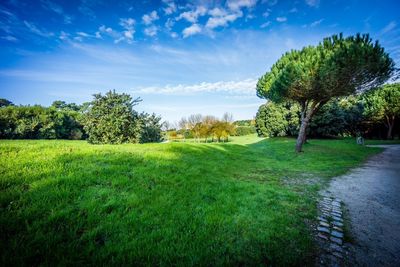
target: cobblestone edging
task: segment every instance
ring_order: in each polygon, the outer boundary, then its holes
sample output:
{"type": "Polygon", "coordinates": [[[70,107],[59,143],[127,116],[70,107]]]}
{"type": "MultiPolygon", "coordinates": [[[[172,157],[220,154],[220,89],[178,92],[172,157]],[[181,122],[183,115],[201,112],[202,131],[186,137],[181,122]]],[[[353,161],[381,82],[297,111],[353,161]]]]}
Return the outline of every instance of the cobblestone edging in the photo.
{"type": "Polygon", "coordinates": [[[343,228],[343,217],[341,200],[327,195],[323,195],[318,204],[319,215],[318,218],[318,225],[316,229],[317,233],[318,243],[322,249],[322,253],[318,259],[318,266],[339,266],[343,265],[344,257],[346,253],[343,244],[343,239],[344,235],[343,228]]]}

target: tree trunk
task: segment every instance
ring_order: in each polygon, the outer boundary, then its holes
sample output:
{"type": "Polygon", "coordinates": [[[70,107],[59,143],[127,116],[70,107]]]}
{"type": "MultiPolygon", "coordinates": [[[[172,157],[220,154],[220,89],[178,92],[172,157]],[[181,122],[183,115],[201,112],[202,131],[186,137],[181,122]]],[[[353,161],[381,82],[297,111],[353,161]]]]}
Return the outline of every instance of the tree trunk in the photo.
{"type": "Polygon", "coordinates": [[[308,124],[308,119],[306,116],[304,119],[303,117],[301,124],[298,136],[296,143],[296,152],[302,152],[302,147],[306,139],[306,131],[308,124]]]}
{"type": "Polygon", "coordinates": [[[392,133],[394,125],[394,120],[388,124],[388,126],[387,139],[393,139],[392,133]]]}
{"type": "Polygon", "coordinates": [[[306,133],[307,127],[311,118],[314,113],[321,105],[321,103],[317,103],[313,102],[308,112],[308,104],[303,104],[301,114],[301,124],[298,136],[296,143],[295,150],[297,153],[302,152],[302,147],[306,140],[306,133]]]}

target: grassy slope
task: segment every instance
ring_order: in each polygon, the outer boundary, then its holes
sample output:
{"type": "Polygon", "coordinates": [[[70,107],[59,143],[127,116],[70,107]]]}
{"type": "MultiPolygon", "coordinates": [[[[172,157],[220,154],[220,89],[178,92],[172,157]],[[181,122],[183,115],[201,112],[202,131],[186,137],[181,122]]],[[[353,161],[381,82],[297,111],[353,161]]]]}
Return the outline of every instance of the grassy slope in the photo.
{"type": "Polygon", "coordinates": [[[104,265],[115,264],[156,265],[227,265],[237,264],[256,265],[261,264],[296,265],[309,259],[313,250],[313,244],[307,224],[315,215],[314,197],[321,183],[304,183],[311,177],[328,178],[342,173],[381,149],[356,146],[353,141],[314,140],[305,146],[305,153],[298,155],[294,153],[294,140],[282,138],[263,140],[253,136],[235,138],[234,142],[226,144],[191,144],[179,143],[111,146],[92,146],[83,141],[0,141],[0,188],[1,264],[70,264],[74,263],[104,265]]]}

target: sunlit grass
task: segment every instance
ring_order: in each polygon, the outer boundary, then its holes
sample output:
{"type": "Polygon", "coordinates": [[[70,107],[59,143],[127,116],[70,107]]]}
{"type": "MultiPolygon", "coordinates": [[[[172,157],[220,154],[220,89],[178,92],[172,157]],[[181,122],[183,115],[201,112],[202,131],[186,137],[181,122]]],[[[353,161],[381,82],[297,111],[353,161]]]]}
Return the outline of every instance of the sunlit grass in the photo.
{"type": "Polygon", "coordinates": [[[216,144],[176,143],[133,145],[90,145],[83,141],[0,141],[0,197],[1,253],[3,266],[19,264],[33,265],[78,264],[101,265],[258,265],[262,264],[285,265],[298,265],[312,260],[313,245],[308,222],[314,219],[316,213],[315,196],[317,191],[328,178],[345,172],[381,149],[356,146],[354,140],[313,140],[305,146],[305,153],[295,154],[293,139],[281,138],[263,140],[255,136],[233,137],[232,142],[216,144]]]}

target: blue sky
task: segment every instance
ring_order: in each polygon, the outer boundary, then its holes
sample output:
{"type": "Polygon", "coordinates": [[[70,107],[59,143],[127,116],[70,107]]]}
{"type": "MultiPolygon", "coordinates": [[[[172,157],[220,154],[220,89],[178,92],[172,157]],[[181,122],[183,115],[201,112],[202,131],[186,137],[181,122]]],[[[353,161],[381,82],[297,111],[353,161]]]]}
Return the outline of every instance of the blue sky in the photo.
{"type": "Polygon", "coordinates": [[[198,113],[220,116],[225,112],[233,113],[235,119],[249,119],[255,116],[258,106],[266,101],[255,97],[255,83],[285,51],[318,43],[323,37],[342,32],[346,35],[369,32],[373,39],[378,39],[396,62],[400,63],[400,1],[312,0],[284,1],[280,0],[179,1],[175,0],[147,1],[69,0],[1,0],[0,5],[0,98],[6,98],[17,104],[36,104],[49,105],[55,100],[79,103],[91,100],[92,94],[115,89],[143,99],[137,110],[158,113],[166,120],[175,121],[183,116],[198,113]]]}

